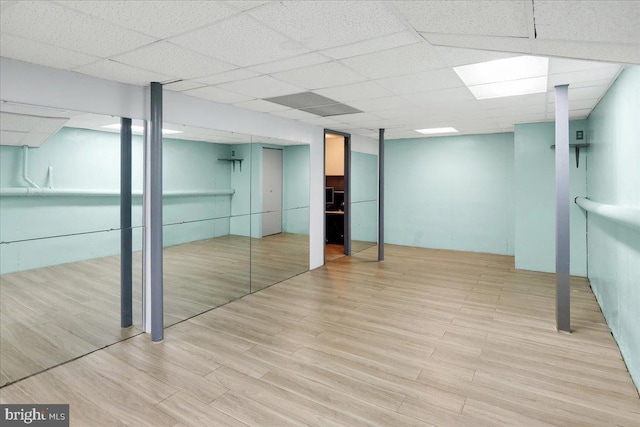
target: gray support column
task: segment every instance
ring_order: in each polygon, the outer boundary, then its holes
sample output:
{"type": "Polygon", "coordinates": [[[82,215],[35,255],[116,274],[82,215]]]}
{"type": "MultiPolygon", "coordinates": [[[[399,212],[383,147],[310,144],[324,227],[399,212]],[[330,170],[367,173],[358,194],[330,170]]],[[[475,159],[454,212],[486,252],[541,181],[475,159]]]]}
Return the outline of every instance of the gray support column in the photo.
{"type": "Polygon", "coordinates": [[[344,187],[345,193],[344,224],[344,253],[347,255],[351,255],[352,251],[351,233],[352,217],[351,213],[352,209],[351,202],[352,199],[351,194],[351,136],[345,136],[344,139],[345,142],[344,147],[344,159],[345,163],[344,170],[344,187]]]}
{"type": "Polygon", "coordinates": [[[570,332],[570,215],[569,211],[570,205],[569,189],[570,183],[569,160],[569,125],[568,102],[568,85],[555,86],[556,91],[555,102],[555,158],[556,180],[556,318],[558,331],[570,332]]]}
{"type": "Polygon", "coordinates": [[[121,118],[121,143],[120,198],[121,256],[121,327],[126,328],[132,326],[132,210],[132,139],[131,126],[132,120],[129,118],[121,118]]]}
{"type": "Polygon", "coordinates": [[[150,285],[151,337],[153,342],[158,342],[162,340],[164,335],[163,312],[163,240],[162,217],[162,84],[153,81],[150,86],[150,157],[149,177],[150,183],[150,220],[146,230],[150,233],[150,285]]]}
{"type": "Polygon", "coordinates": [[[378,157],[379,161],[378,170],[379,179],[378,188],[379,189],[378,194],[378,261],[384,261],[384,155],[385,129],[379,129],[379,150],[378,157]]]}

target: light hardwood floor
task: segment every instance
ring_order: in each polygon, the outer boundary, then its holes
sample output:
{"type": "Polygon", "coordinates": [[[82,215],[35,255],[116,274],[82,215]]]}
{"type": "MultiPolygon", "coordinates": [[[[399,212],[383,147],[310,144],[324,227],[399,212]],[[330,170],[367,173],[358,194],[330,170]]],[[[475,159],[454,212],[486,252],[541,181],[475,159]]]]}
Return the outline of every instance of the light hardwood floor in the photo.
{"type": "MultiPolygon", "coordinates": [[[[0,275],[0,385],[12,382],[88,353],[141,332],[141,255],[137,252],[134,256],[133,310],[134,328],[120,329],[120,256],[107,257],[0,275]]],[[[308,270],[308,236],[284,233],[259,239],[235,236],[226,236],[167,247],[164,252],[164,281],[165,325],[171,325],[240,297],[308,270]]]]}
{"type": "Polygon", "coordinates": [[[293,278],[168,328],[163,343],[152,344],[147,335],[139,335],[1,389],[0,402],[70,403],[72,425],[157,426],[422,426],[481,426],[486,425],[539,426],[640,425],[640,400],[586,280],[572,277],[572,335],[554,331],[554,275],[514,270],[513,257],[387,246],[385,263],[377,263],[375,247],[293,278]]]}

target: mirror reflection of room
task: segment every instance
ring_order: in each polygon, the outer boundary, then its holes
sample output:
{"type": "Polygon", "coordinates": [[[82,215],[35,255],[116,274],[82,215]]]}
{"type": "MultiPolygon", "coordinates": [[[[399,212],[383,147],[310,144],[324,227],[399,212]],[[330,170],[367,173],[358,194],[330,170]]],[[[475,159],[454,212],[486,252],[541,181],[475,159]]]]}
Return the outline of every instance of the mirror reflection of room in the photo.
{"type": "Polygon", "coordinates": [[[0,287],[1,301],[0,386],[20,379],[142,332],[141,328],[142,242],[142,138],[139,133],[132,138],[133,169],[140,172],[133,181],[132,211],[130,216],[133,250],[129,317],[133,323],[121,327],[121,211],[120,163],[121,157],[120,118],[2,101],[0,105],[1,142],[0,147],[0,287]]]}
{"type": "Polygon", "coordinates": [[[328,133],[325,136],[325,222],[325,261],[329,261],[344,255],[344,237],[345,223],[344,219],[345,203],[345,137],[340,135],[328,133]]]}

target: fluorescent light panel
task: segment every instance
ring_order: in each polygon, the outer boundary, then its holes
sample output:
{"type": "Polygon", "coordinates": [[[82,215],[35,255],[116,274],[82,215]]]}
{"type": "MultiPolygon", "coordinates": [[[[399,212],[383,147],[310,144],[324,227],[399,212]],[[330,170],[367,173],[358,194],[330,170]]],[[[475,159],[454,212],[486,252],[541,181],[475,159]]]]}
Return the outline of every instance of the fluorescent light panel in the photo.
{"type": "Polygon", "coordinates": [[[523,95],[528,94],[546,92],[547,88],[548,68],[549,58],[529,56],[520,56],[512,58],[502,59],[455,67],[453,69],[477,99],[484,99],[523,95]]]}
{"type": "Polygon", "coordinates": [[[416,129],[417,132],[424,134],[440,134],[451,133],[455,133],[459,132],[458,130],[452,127],[445,127],[441,128],[434,128],[420,129],[416,129]]]}
{"type": "MultiPolygon", "coordinates": [[[[143,126],[132,125],[131,127],[132,133],[136,133],[141,134],[145,131],[143,126]]],[[[103,128],[107,129],[120,130],[121,128],[121,123],[117,123],[115,124],[100,126],[103,128]]],[[[179,131],[167,129],[162,129],[162,134],[165,135],[184,133],[181,131],[179,131]]]]}

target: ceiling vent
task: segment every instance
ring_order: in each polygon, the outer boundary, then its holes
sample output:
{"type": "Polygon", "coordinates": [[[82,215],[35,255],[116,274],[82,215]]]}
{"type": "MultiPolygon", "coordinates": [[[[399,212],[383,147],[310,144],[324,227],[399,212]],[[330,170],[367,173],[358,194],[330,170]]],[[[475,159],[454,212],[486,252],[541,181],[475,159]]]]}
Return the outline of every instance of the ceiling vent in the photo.
{"type": "Polygon", "coordinates": [[[263,100],[296,109],[323,117],[339,115],[359,113],[362,111],[332,99],[310,92],[304,92],[300,93],[269,98],[263,100]]]}

